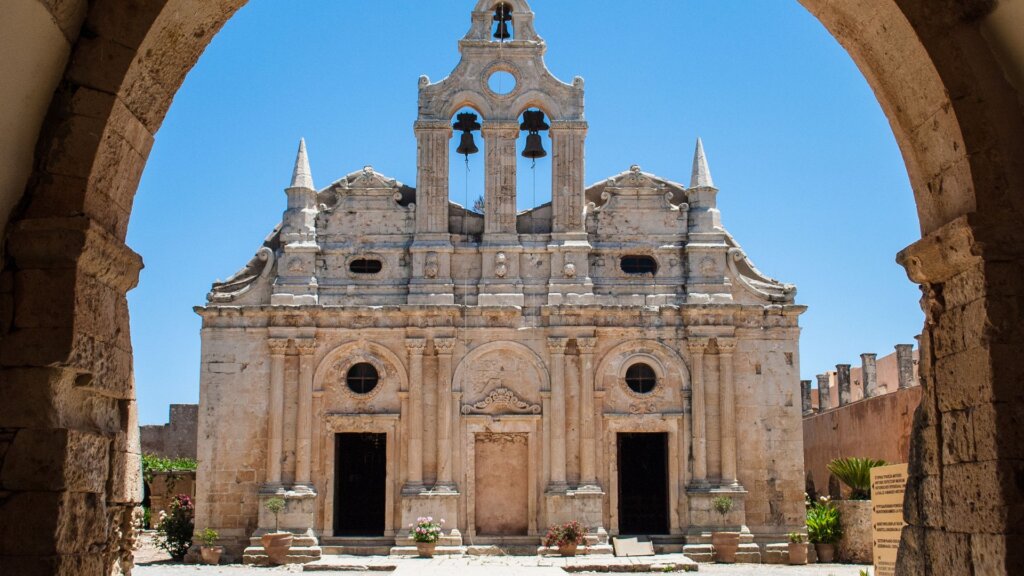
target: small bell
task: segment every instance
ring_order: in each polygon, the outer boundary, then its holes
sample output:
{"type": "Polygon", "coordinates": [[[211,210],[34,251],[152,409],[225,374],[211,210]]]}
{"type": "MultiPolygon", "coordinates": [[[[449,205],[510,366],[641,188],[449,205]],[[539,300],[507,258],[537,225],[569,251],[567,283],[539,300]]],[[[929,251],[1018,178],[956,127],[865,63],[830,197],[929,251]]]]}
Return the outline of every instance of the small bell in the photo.
{"type": "Polygon", "coordinates": [[[496,7],[496,11],[493,20],[498,23],[494,34],[494,38],[504,41],[505,40],[511,38],[508,28],[508,24],[511,20],[511,11],[507,4],[500,4],[496,7]]]}
{"type": "Polygon", "coordinates": [[[543,147],[541,138],[538,133],[530,133],[526,139],[526,144],[522,154],[523,157],[534,159],[546,157],[548,155],[543,147]]]}
{"type": "Polygon", "coordinates": [[[481,125],[477,121],[477,115],[473,113],[461,113],[457,115],[457,122],[453,124],[452,128],[463,132],[460,140],[460,144],[456,151],[459,154],[465,155],[468,161],[468,155],[477,153],[479,150],[475,143],[472,132],[481,129],[481,125]]]}
{"type": "Polygon", "coordinates": [[[542,111],[538,110],[528,110],[523,113],[524,120],[521,124],[520,128],[529,132],[522,155],[524,157],[532,159],[542,158],[548,156],[543,147],[541,138],[538,132],[548,130],[549,126],[544,120],[544,115],[542,111]]]}
{"type": "Polygon", "coordinates": [[[459,154],[468,156],[469,155],[478,153],[479,149],[475,143],[472,132],[467,131],[462,133],[461,137],[460,144],[456,151],[459,154]]]}

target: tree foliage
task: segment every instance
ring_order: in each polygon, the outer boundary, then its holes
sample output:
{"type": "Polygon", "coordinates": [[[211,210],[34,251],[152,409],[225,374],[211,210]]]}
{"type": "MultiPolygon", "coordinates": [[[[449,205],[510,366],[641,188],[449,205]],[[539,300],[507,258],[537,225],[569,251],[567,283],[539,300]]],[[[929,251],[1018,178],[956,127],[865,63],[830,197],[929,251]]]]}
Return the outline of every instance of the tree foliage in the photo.
{"type": "Polygon", "coordinates": [[[832,460],[827,467],[832,474],[851,489],[850,499],[857,500],[870,499],[871,494],[870,475],[871,468],[886,465],[886,461],[867,458],[848,457],[832,460]]]}

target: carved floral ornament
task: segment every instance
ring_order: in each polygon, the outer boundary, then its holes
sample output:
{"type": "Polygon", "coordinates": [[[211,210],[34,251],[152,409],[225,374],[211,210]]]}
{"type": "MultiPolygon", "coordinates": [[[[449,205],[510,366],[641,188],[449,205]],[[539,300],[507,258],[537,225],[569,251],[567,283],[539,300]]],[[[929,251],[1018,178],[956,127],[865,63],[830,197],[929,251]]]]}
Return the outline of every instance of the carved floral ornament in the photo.
{"type": "Polygon", "coordinates": [[[482,400],[476,403],[463,405],[461,411],[463,415],[478,414],[541,414],[541,406],[537,404],[530,404],[519,398],[513,390],[504,387],[500,387],[493,390],[482,400]]]}

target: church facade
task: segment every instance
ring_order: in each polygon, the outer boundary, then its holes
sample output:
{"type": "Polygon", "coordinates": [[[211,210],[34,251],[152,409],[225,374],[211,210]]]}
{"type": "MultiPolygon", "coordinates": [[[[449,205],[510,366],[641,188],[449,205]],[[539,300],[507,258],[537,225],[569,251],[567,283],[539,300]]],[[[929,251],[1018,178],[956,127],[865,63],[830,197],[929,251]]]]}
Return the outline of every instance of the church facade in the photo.
{"type": "Polygon", "coordinates": [[[587,525],[602,545],[609,534],[653,535],[667,546],[700,547],[722,526],[742,530],[747,551],[803,528],[804,490],[799,371],[799,314],[794,287],[763,275],[722,225],[711,174],[699,139],[688,186],[644,172],[637,166],[585,187],[584,81],[560,82],[544,66],[545,45],[534,29],[534,16],[524,0],[480,0],[472,14],[471,31],[458,43],[462,59],[450,76],[438,82],[420,77],[415,189],[365,167],[317,190],[303,142],[300,146],[282,220],[246,266],[226,282],[215,282],[205,305],[195,308],[203,323],[196,527],[217,529],[235,555],[276,522],[260,503],[277,496],[287,501],[279,525],[297,534],[293,556],[316,558],[326,545],[406,545],[407,525],[420,515],[446,519],[444,544],[537,545],[549,525],[576,519],[587,525]],[[483,214],[449,201],[449,170],[454,136],[465,154],[475,134],[481,137],[485,174],[483,214]],[[551,149],[551,203],[517,213],[516,161],[523,140],[551,149]],[[516,84],[506,95],[492,91],[487,80],[497,71],[512,74],[516,84]],[[734,502],[728,514],[714,511],[713,500],[725,496],[734,502]],[[457,113],[468,108],[477,115],[455,122],[457,113]]]}

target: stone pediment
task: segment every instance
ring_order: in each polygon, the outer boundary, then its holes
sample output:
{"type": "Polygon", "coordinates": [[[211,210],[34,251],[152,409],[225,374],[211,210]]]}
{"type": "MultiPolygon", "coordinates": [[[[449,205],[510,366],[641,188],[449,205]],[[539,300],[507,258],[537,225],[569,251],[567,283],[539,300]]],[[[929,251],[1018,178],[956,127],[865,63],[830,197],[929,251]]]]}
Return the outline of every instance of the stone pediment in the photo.
{"type": "Polygon", "coordinates": [[[537,404],[531,404],[522,400],[512,389],[500,387],[493,390],[482,400],[476,403],[463,405],[461,411],[463,415],[478,414],[485,414],[489,415],[500,414],[541,414],[541,406],[537,404]]]}
{"type": "Polygon", "coordinates": [[[595,210],[638,209],[685,209],[683,202],[685,189],[682,185],[643,171],[637,165],[633,165],[628,171],[618,174],[588,188],[586,194],[588,202],[595,204],[595,210]]]}
{"type": "Polygon", "coordinates": [[[386,210],[401,207],[408,211],[414,206],[415,190],[397,180],[378,173],[369,165],[360,170],[349,174],[332,184],[319,195],[319,201],[325,211],[331,211],[343,208],[358,210],[386,210]]]}

